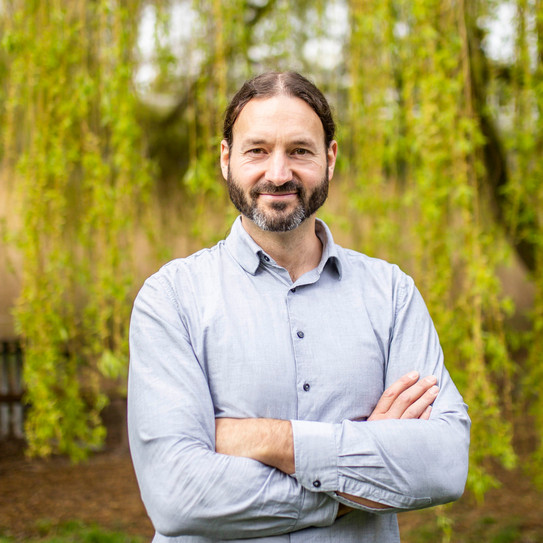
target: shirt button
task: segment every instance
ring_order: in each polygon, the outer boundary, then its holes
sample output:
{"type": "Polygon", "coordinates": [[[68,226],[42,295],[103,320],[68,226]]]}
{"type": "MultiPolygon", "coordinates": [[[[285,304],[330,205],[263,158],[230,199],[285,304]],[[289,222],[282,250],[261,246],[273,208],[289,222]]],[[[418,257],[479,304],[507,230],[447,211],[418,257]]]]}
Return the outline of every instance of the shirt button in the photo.
{"type": "Polygon", "coordinates": [[[299,331],[298,330],[297,335],[300,339],[304,338],[304,334],[305,335],[303,331],[299,331]]]}
{"type": "Polygon", "coordinates": [[[319,480],[315,480],[314,482],[313,480],[313,485],[315,488],[319,488],[321,486],[321,482],[319,480]]]}
{"type": "Polygon", "coordinates": [[[296,288],[292,288],[291,291],[291,292],[295,293],[296,292],[296,288]]]}
{"type": "Polygon", "coordinates": [[[303,390],[307,392],[307,391],[311,390],[309,389],[311,388],[309,383],[305,383],[303,386],[303,390]]]}
{"type": "Polygon", "coordinates": [[[263,255],[263,259],[267,262],[271,261],[270,260],[270,259],[267,255],[263,255]]]}

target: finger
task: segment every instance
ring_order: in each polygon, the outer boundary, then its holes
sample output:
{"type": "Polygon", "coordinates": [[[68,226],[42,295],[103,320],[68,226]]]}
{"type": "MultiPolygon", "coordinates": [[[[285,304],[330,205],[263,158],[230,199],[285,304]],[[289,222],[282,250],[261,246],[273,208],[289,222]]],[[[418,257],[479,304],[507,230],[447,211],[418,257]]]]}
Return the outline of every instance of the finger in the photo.
{"type": "Polygon", "coordinates": [[[386,413],[390,408],[399,395],[415,383],[419,376],[418,372],[414,371],[403,376],[384,391],[380,398],[369,419],[370,421],[373,416],[380,415],[386,413]]]}
{"type": "Polygon", "coordinates": [[[400,418],[405,419],[413,419],[422,418],[423,416],[434,401],[438,394],[439,390],[438,386],[432,386],[417,400],[410,405],[404,412],[400,418]]]}
{"type": "Polygon", "coordinates": [[[428,406],[424,412],[419,418],[421,420],[429,420],[431,414],[432,408],[431,406],[428,406]]]}
{"type": "MultiPolygon", "coordinates": [[[[427,376],[414,384],[400,394],[389,408],[388,413],[391,418],[402,418],[405,412],[409,409],[432,387],[436,384],[437,380],[435,376],[427,376]]],[[[409,418],[418,418],[422,413],[429,403],[426,403],[416,417],[406,417],[409,418]]],[[[416,404],[416,410],[420,409],[420,404],[416,404]]]]}

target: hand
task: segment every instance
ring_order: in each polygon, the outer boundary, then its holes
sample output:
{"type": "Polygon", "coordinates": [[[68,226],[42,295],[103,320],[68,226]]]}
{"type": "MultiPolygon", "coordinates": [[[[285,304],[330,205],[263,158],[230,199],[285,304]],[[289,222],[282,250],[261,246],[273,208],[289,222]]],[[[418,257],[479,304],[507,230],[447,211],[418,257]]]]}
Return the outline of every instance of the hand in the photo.
{"type": "Polygon", "coordinates": [[[438,394],[439,389],[436,385],[437,380],[435,376],[429,376],[422,379],[418,380],[419,375],[416,371],[406,374],[384,391],[376,406],[367,421],[391,419],[415,419],[428,420],[431,412],[431,406],[438,394]]]}
{"type": "MultiPolygon", "coordinates": [[[[436,386],[437,379],[432,375],[418,381],[419,373],[411,372],[402,377],[385,390],[367,421],[391,419],[415,419],[428,420],[431,412],[431,406],[440,389],[436,386]]],[[[338,492],[339,495],[357,503],[374,508],[387,509],[387,505],[344,493],[338,492]]],[[[352,511],[350,507],[340,504],[336,519],[352,511]]]]}
{"type": "Polygon", "coordinates": [[[250,419],[217,418],[215,422],[216,426],[216,452],[229,455],[251,458],[278,469],[287,474],[293,474],[295,470],[294,459],[294,449],[291,422],[285,420],[256,418],[250,419]]]}

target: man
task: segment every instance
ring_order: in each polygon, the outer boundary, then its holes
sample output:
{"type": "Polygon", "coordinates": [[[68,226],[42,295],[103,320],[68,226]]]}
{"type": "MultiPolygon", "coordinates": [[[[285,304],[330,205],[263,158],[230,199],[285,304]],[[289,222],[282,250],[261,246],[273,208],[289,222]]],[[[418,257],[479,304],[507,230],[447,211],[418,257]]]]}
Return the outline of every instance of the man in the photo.
{"type": "Polygon", "coordinates": [[[325,201],[337,154],[332,115],[323,94],[300,74],[290,73],[266,73],[245,83],[226,110],[220,163],[233,203],[241,213],[226,240],[211,248],[172,262],[146,281],[135,302],[131,325],[131,361],[129,381],[129,435],[134,464],[144,503],[157,531],[154,542],[268,541],[273,542],[399,542],[396,512],[453,501],[462,494],[467,473],[469,424],[466,407],[445,369],[437,335],[424,304],[411,279],[394,266],[339,247],[315,213],[325,201]]]}

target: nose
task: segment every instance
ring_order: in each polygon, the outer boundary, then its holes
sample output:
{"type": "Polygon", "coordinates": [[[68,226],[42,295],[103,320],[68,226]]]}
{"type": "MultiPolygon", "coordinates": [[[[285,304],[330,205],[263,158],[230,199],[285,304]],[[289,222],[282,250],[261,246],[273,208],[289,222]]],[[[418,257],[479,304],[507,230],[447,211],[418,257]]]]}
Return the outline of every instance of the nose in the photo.
{"type": "Polygon", "coordinates": [[[281,152],[274,152],[269,157],[265,176],[266,180],[271,182],[277,185],[281,185],[292,179],[292,173],[289,164],[288,156],[281,152]]]}

